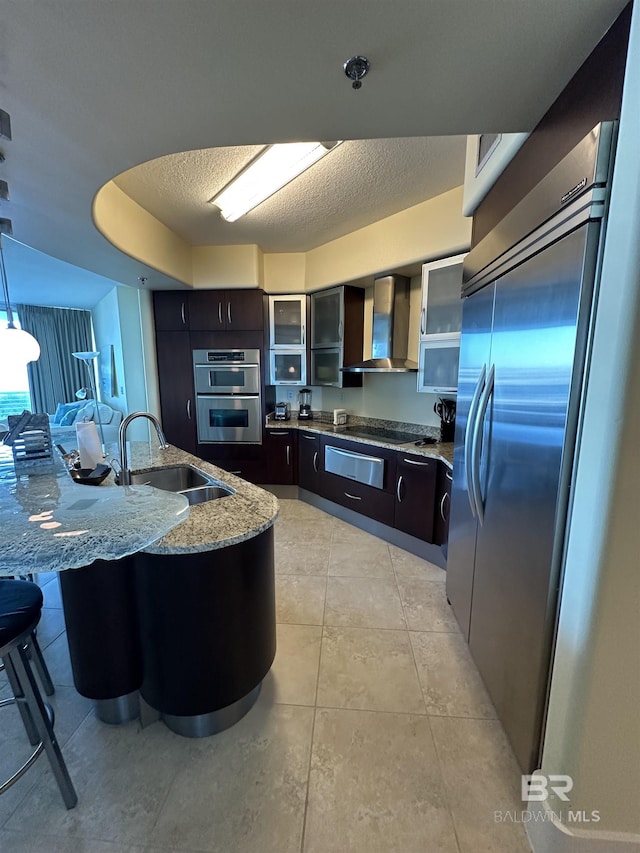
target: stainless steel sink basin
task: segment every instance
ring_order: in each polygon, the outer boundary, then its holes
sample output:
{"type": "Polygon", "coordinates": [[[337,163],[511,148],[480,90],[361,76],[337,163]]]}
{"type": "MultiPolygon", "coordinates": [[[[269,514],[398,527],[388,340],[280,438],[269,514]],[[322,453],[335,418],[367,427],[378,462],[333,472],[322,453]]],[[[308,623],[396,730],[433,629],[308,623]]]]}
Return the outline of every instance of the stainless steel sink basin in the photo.
{"type": "Polygon", "coordinates": [[[131,485],[150,485],[159,489],[184,494],[188,501],[192,505],[201,503],[234,494],[233,490],[217,483],[210,477],[192,466],[178,465],[151,471],[131,474],[131,485]]]}

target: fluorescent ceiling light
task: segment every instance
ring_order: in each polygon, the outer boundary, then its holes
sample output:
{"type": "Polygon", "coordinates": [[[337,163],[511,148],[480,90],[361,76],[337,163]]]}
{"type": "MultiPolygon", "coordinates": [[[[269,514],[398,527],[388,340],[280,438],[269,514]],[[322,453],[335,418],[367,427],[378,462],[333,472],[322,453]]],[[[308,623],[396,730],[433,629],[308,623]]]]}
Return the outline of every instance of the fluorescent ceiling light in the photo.
{"type": "Polygon", "coordinates": [[[219,207],[222,217],[229,222],[234,221],[264,201],[319,160],[341,142],[327,143],[311,142],[276,144],[269,146],[218,194],[209,201],[219,207]]]}

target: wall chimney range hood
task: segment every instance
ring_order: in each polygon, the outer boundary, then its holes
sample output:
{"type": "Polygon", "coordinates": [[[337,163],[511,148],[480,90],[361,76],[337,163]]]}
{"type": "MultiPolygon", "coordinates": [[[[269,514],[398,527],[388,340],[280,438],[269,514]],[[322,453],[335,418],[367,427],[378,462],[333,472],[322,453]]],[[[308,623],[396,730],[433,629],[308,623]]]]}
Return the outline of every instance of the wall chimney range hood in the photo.
{"type": "Polygon", "coordinates": [[[407,359],[408,350],[410,281],[408,277],[397,275],[388,275],[374,280],[372,347],[372,358],[343,368],[343,372],[363,373],[368,372],[404,372],[417,371],[418,367],[417,363],[407,359]]]}

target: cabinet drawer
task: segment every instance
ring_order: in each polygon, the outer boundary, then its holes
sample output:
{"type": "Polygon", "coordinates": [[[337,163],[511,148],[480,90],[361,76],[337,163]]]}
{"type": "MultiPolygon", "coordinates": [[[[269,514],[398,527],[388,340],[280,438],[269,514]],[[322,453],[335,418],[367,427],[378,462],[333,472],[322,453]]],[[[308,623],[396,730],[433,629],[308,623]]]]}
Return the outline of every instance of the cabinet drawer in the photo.
{"type": "Polygon", "coordinates": [[[356,482],[351,481],[330,473],[322,472],[320,479],[320,494],[327,499],[389,526],[393,526],[394,510],[394,498],[393,494],[356,482]]]}

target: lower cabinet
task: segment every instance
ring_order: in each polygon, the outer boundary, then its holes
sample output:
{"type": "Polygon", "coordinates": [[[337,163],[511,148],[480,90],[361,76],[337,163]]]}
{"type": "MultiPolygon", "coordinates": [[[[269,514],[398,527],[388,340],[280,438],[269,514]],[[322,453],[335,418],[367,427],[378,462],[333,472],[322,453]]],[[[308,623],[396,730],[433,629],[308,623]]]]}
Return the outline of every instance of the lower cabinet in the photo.
{"type": "Polygon", "coordinates": [[[318,492],[322,497],[353,510],[383,524],[393,527],[394,519],[395,451],[354,442],[323,437],[321,444],[321,460],[318,492]],[[332,448],[348,455],[345,466],[346,471],[354,471],[354,460],[360,459],[366,468],[368,460],[373,459],[383,464],[383,474],[380,488],[325,470],[326,448],[332,448]]]}
{"type": "Polygon", "coordinates": [[[265,447],[267,483],[282,485],[291,485],[296,484],[297,430],[286,429],[267,429],[265,435],[265,447]]]}
{"type": "Polygon", "coordinates": [[[222,444],[198,444],[196,455],[227,471],[255,484],[259,484],[268,482],[266,474],[265,445],[246,445],[240,444],[236,445],[222,444]]]}
{"type": "Polygon", "coordinates": [[[318,434],[303,431],[299,431],[298,436],[298,485],[303,488],[315,493],[319,492],[320,468],[320,438],[318,434]]]}
{"type": "Polygon", "coordinates": [[[396,464],[396,486],[394,524],[396,528],[424,541],[433,542],[434,510],[436,491],[436,482],[438,461],[422,456],[398,453],[396,464]]]}
{"type": "Polygon", "coordinates": [[[436,487],[436,498],[434,520],[433,543],[437,545],[445,545],[448,540],[448,536],[450,513],[452,481],[453,477],[452,470],[442,462],[438,462],[438,469],[436,487]]]}

